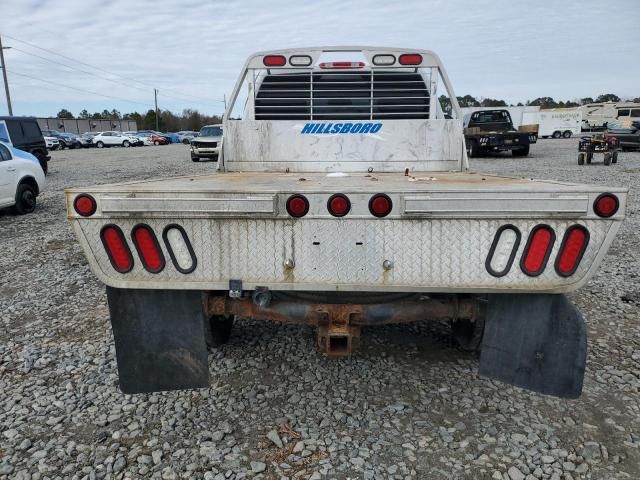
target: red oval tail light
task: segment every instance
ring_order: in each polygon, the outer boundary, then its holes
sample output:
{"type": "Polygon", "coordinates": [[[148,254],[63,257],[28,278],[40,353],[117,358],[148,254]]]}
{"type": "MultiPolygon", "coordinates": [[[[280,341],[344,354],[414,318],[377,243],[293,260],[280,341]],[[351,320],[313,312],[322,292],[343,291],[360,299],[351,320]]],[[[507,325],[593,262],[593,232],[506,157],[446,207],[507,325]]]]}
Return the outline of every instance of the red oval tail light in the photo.
{"type": "Polygon", "coordinates": [[[333,194],[329,199],[327,203],[327,208],[330,214],[336,217],[342,217],[346,215],[350,210],[351,206],[350,200],[343,194],[333,194]]]}
{"type": "Polygon", "coordinates": [[[589,241],[589,233],[587,229],[580,225],[573,225],[566,230],[555,264],[556,272],[563,277],[567,277],[574,274],[583,256],[589,241]]]}
{"type": "Polygon", "coordinates": [[[122,231],[118,226],[111,224],[103,227],[100,233],[101,239],[110,261],[114,269],[120,273],[128,273],[133,267],[133,257],[122,231]]]}
{"type": "Polygon", "coordinates": [[[521,259],[521,268],[524,273],[529,276],[537,276],[541,274],[545,268],[552,250],[553,245],[555,241],[555,233],[551,227],[547,225],[538,225],[531,231],[521,259]]]}
{"type": "Polygon", "coordinates": [[[132,231],[132,238],[143,265],[146,270],[152,273],[158,273],[163,270],[165,263],[165,259],[156,236],[152,229],[148,225],[140,224],[134,227],[132,231]]]}
{"type": "Polygon", "coordinates": [[[81,194],[76,196],[73,203],[74,209],[78,214],[84,217],[90,216],[94,214],[97,208],[97,204],[95,200],[91,195],[87,194],[81,194]]]}
{"type": "Polygon", "coordinates": [[[370,213],[376,217],[381,218],[387,216],[391,212],[392,208],[392,201],[390,197],[385,194],[377,194],[372,196],[369,202],[369,207],[370,213]]]}

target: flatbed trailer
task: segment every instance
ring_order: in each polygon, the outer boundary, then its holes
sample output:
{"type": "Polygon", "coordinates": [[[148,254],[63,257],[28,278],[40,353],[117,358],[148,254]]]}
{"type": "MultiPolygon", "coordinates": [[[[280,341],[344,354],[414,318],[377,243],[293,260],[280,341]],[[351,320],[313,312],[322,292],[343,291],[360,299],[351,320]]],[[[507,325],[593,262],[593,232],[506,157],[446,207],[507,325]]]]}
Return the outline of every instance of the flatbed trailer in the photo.
{"type": "Polygon", "coordinates": [[[258,53],[249,57],[234,89],[223,121],[225,133],[216,172],[205,175],[66,189],[68,217],[95,275],[106,284],[122,391],[132,393],[208,386],[207,345],[212,349],[228,340],[235,317],[317,326],[317,344],[327,356],[352,355],[364,326],[424,320],[448,320],[461,349],[480,349],[480,374],[546,394],[568,397],[580,396],[586,359],[586,329],[581,315],[563,294],[585,285],[602,261],[624,218],[627,189],[488,175],[469,172],[460,110],[442,64],[434,52],[372,47],[323,47],[258,53]],[[442,87],[451,99],[455,118],[446,118],[439,105],[437,92],[442,87]]]}

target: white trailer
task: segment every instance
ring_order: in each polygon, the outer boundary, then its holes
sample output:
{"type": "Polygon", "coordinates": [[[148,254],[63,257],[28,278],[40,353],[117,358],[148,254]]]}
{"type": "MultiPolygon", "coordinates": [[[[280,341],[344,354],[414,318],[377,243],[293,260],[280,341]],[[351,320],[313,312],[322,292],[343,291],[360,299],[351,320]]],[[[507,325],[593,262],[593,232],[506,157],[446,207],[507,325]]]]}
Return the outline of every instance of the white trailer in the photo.
{"type": "Polygon", "coordinates": [[[539,128],[538,133],[539,137],[546,138],[550,137],[557,138],[569,138],[573,135],[577,135],[581,133],[582,123],[582,110],[579,108],[556,108],[540,110],[535,112],[525,112],[523,116],[523,121],[527,124],[538,124],[539,128]]]}
{"type": "Polygon", "coordinates": [[[228,339],[235,317],[317,326],[319,346],[327,355],[351,355],[363,326],[422,320],[449,320],[461,349],[481,349],[479,374],[543,393],[565,397],[580,396],[586,360],[586,327],[581,315],[563,294],[583,286],[596,272],[624,218],[627,189],[477,174],[468,170],[461,111],[441,61],[432,51],[370,47],[322,47],[256,53],[246,61],[223,119],[225,133],[217,171],[208,175],[66,189],[68,217],[94,274],[106,284],[122,391],[129,393],[208,386],[207,344],[215,347],[228,339]],[[447,118],[437,106],[440,93],[452,99],[453,118],[447,118]]]}

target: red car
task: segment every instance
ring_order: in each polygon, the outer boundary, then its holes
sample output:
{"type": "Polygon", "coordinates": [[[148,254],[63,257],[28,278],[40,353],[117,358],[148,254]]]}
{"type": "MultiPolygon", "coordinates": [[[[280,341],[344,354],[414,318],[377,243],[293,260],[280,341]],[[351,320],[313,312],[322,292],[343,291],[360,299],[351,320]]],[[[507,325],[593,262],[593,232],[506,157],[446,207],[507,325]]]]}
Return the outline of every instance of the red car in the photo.
{"type": "Polygon", "coordinates": [[[168,140],[164,137],[156,135],[150,135],[151,141],[152,141],[154,145],[164,145],[168,144],[168,140]]]}

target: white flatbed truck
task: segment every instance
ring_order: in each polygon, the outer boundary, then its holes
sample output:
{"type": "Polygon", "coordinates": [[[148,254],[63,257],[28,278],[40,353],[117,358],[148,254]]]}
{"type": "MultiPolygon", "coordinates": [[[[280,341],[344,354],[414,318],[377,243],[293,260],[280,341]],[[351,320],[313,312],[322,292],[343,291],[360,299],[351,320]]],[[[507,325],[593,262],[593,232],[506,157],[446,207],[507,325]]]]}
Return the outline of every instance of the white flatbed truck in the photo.
{"type": "Polygon", "coordinates": [[[433,319],[451,321],[454,335],[464,349],[480,349],[480,374],[550,395],[575,398],[581,394],[586,355],[586,331],[583,318],[563,294],[584,285],[600,265],[624,217],[627,190],[475,173],[469,172],[460,109],[440,59],[431,51],[367,47],[329,47],[261,52],[249,57],[237,82],[223,120],[225,134],[216,172],[206,175],[66,189],[68,216],[93,272],[106,285],[122,391],[130,393],[208,386],[207,348],[227,341],[235,317],[317,326],[319,347],[329,355],[349,355],[355,349],[362,326],[433,319]],[[451,98],[455,119],[445,118],[436,98],[443,92],[451,98]]]}

